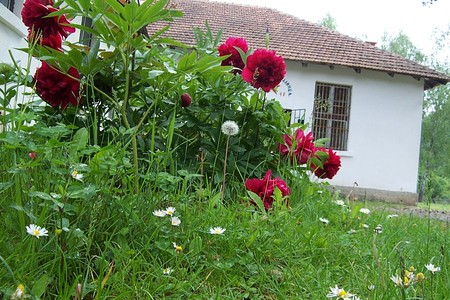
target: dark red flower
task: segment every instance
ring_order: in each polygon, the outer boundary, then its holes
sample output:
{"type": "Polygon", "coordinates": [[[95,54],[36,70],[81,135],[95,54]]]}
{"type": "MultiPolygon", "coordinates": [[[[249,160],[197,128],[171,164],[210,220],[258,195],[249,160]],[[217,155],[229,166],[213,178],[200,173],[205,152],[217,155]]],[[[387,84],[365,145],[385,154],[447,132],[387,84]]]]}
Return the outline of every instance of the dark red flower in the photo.
{"type": "Polygon", "coordinates": [[[293,135],[283,134],[284,143],[280,143],[278,146],[278,150],[280,151],[281,155],[290,157],[293,161],[295,157],[296,163],[301,164],[307,163],[309,159],[313,156],[316,150],[314,143],[314,139],[312,131],[305,135],[304,131],[300,128],[296,130],[294,137],[293,135]]]}
{"type": "Polygon", "coordinates": [[[328,157],[326,161],[322,163],[322,167],[311,164],[311,167],[314,172],[314,174],[318,177],[322,179],[327,179],[325,178],[331,179],[336,175],[339,170],[341,166],[341,161],[340,156],[339,156],[331,149],[332,148],[328,149],[322,147],[318,147],[316,151],[324,152],[326,153],[328,157]]]}
{"type": "Polygon", "coordinates": [[[248,50],[248,46],[246,40],[242,38],[233,37],[229,37],[226,42],[218,47],[219,55],[223,56],[231,54],[231,56],[221,62],[222,66],[232,66],[236,68],[233,71],[234,74],[241,73],[244,67],[244,63],[242,59],[240,54],[236,48],[240,48],[245,54],[248,50]]]}
{"type": "MultiPolygon", "coordinates": [[[[246,180],[245,185],[246,189],[253,192],[259,196],[263,202],[265,209],[268,210],[272,207],[273,200],[273,193],[276,186],[281,192],[283,197],[290,195],[290,190],[287,186],[285,181],[280,178],[271,179],[272,175],[272,171],[268,170],[265,175],[263,179],[253,178],[246,180]]],[[[254,201],[251,200],[252,204],[255,204],[254,201]]]]}
{"type": "Polygon", "coordinates": [[[45,17],[54,12],[59,10],[53,6],[53,0],[25,0],[21,13],[23,22],[29,29],[35,32],[41,33],[44,38],[55,35],[59,35],[66,37],[71,33],[75,32],[75,28],[67,26],[67,25],[71,24],[64,15],[51,17],[45,17]]]}
{"type": "Polygon", "coordinates": [[[72,67],[69,69],[67,74],[52,67],[43,61],[41,67],[37,69],[34,78],[37,94],[45,101],[53,107],[59,107],[63,110],[70,104],[76,106],[81,102],[79,95],[80,84],[79,80],[80,76],[78,71],[72,67]]]}
{"type": "Polygon", "coordinates": [[[257,49],[254,53],[248,56],[246,65],[243,70],[242,74],[242,78],[256,88],[262,88],[266,92],[273,90],[278,86],[286,74],[286,66],[284,60],[281,56],[277,56],[275,51],[263,49],[257,49]]]}
{"type": "Polygon", "coordinates": [[[36,36],[36,34],[38,39],[37,43],[43,46],[47,46],[57,50],[61,50],[62,46],[62,38],[60,34],[51,35],[46,37],[45,37],[41,34],[35,32],[31,30],[29,30],[28,39],[29,42],[33,43],[36,36]]]}
{"type": "Polygon", "coordinates": [[[190,106],[192,102],[192,98],[191,97],[188,93],[185,93],[181,95],[181,105],[182,107],[186,107],[190,106]]]}

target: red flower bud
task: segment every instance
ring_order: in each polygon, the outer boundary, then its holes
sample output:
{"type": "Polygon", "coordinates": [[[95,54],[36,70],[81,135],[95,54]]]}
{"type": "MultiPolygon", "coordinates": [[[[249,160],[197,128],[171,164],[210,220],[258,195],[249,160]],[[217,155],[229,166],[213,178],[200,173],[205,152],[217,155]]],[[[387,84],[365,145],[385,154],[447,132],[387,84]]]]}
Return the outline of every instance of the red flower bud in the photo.
{"type": "Polygon", "coordinates": [[[190,106],[192,102],[192,98],[191,97],[188,93],[185,93],[181,95],[181,103],[182,107],[186,107],[190,106]]]}
{"type": "Polygon", "coordinates": [[[30,159],[35,160],[37,157],[37,153],[33,151],[31,152],[29,152],[28,155],[30,159]]]}

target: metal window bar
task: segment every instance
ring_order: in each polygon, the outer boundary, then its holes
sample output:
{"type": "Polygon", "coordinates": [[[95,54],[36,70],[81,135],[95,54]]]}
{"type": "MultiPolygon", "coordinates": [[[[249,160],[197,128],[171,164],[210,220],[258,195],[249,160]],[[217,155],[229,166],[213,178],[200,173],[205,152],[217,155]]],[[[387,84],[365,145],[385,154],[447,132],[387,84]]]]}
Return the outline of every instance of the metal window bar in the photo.
{"type": "Polygon", "coordinates": [[[305,120],[306,109],[284,109],[284,111],[290,114],[290,118],[288,122],[287,126],[291,126],[291,124],[300,123],[300,124],[304,124],[305,120]]]}
{"type": "Polygon", "coordinates": [[[14,8],[14,0],[0,0],[0,3],[4,5],[6,8],[12,12],[13,12],[14,8]]]}
{"type": "Polygon", "coordinates": [[[349,119],[350,114],[351,86],[336,85],[323,83],[316,83],[315,97],[313,113],[313,123],[312,130],[316,139],[323,138],[328,138],[329,140],[326,144],[326,146],[337,150],[347,151],[348,141],[349,119]]]}

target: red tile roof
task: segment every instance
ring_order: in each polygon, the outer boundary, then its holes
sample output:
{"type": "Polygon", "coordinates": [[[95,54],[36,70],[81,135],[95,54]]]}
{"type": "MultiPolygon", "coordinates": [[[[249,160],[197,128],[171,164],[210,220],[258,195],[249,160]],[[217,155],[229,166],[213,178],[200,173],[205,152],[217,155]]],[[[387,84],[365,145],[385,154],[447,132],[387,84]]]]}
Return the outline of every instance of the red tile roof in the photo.
{"type": "MultiPolygon", "coordinates": [[[[202,31],[206,30],[205,21],[216,35],[219,30],[223,30],[222,41],[231,36],[245,38],[252,49],[265,48],[266,31],[268,30],[270,38],[269,48],[273,49],[287,60],[299,61],[303,63],[315,63],[333,66],[345,66],[353,68],[357,71],[361,69],[366,69],[385,72],[391,75],[398,74],[410,75],[417,79],[423,78],[425,82],[424,88],[428,89],[440,84],[445,84],[450,81],[450,76],[441,73],[397,55],[382,50],[373,45],[328,29],[318,25],[270,8],[233,4],[204,0],[170,0],[169,6],[184,13],[183,18],[176,18],[165,35],[191,46],[195,46],[195,38],[193,29],[199,27],[202,31]]],[[[151,34],[161,27],[152,24],[148,28],[151,34]]]]}

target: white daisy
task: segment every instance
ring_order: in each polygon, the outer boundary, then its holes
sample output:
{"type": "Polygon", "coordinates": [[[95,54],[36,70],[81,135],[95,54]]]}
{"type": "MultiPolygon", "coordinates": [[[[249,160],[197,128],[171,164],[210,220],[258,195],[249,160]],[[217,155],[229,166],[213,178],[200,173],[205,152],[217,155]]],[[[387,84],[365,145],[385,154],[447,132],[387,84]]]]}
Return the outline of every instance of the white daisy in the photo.
{"type": "Polygon", "coordinates": [[[165,210],[155,210],[154,212],[153,210],[153,215],[159,217],[165,217],[167,213],[165,210]]]}
{"type": "Polygon", "coordinates": [[[442,269],[439,267],[435,267],[434,264],[430,264],[432,263],[425,265],[425,267],[426,267],[428,271],[432,272],[434,274],[436,272],[438,272],[442,269]]]}
{"type": "Polygon", "coordinates": [[[403,282],[402,278],[398,275],[393,275],[389,278],[398,286],[403,286],[403,282]]]}
{"type": "Polygon", "coordinates": [[[395,218],[399,216],[398,214],[391,214],[386,217],[388,218],[395,218]]]}
{"type": "Polygon", "coordinates": [[[370,228],[369,227],[369,225],[367,224],[362,224],[362,227],[366,229],[370,228]]]}
{"type": "Polygon", "coordinates": [[[232,121],[226,121],[222,124],[221,128],[222,132],[226,135],[231,136],[237,135],[239,132],[239,128],[236,122],[232,121]]]}
{"type": "Polygon", "coordinates": [[[171,224],[174,226],[179,226],[181,222],[181,220],[177,217],[172,217],[171,220],[171,224]]]}
{"type": "Polygon", "coordinates": [[[79,173],[77,170],[73,170],[71,173],[72,178],[79,181],[82,181],[83,177],[83,174],[79,173]]]}
{"type": "Polygon", "coordinates": [[[168,207],[165,211],[166,214],[171,216],[175,213],[176,209],[173,207],[168,207]]]}
{"type": "Polygon", "coordinates": [[[179,253],[183,250],[182,246],[181,245],[177,245],[174,241],[173,243],[173,247],[174,247],[176,252],[179,253]]]}
{"type": "Polygon", "coordinates": [[[383,229],[382,230],[382,226],[383,225],[379,224],[375,227],[374,231],[377,235],[378,234],[382,233],[383,229]]]}
{"type": "Polygon", "coordinates": [[[27,233],[38,238],[42,236],[48,236],[48,232],[45,228],[41,228],[41,227],[34,224],[30,224],[29,226],[26,226],[26,229],[27,233]]]}
{"type": "Polygon", "coordinates": [[[322,223],[327,224],[329,223],[329,220],[325,218],[320,217],[322,218],[319,218],[319,219],[322,223]]]}
{"type": "Polygon", "coordinates": [[[335,200],[334,203],[340,206],[345,206],[345,202],[342,200],[335,200]]]}
{"type": "Polygon", "coordinates": [[[349,300],[347,299],[351,299],[355,296],[352,294],[347,292],[343,289],[339,288],[337,285],[333,288],[334,287],[330,287],[330,293],[327,294],[326,297],[329,298],[337,297],[338,299],[349,300]]]}
{"type": "Polygon", "coordinates": [[[25,289],[23,284],[19,284],[17,288],[13,294],[11,295],[11,299],[24,299],[25,297],[25,289]]]}
{"type": "Polygon", "coordinates": [[[164,275],[170,275],[173,271],[173,269],[169,267],[168,268],[164,268],[162,271],[164,275]]]}
{"type": "Polygon", "coordinates": [[[370,210],[366,208],[362,208],[359,210],[361,213],[368,214],[370,213],[370,210]]]}
{"type": "Polygon", "coordinates": [[[221,235],[225,232],[226,229],[224,229],[220,227],[212,227],[214,228],[210,228],[209,232],[210,234],[221,235]]]}

